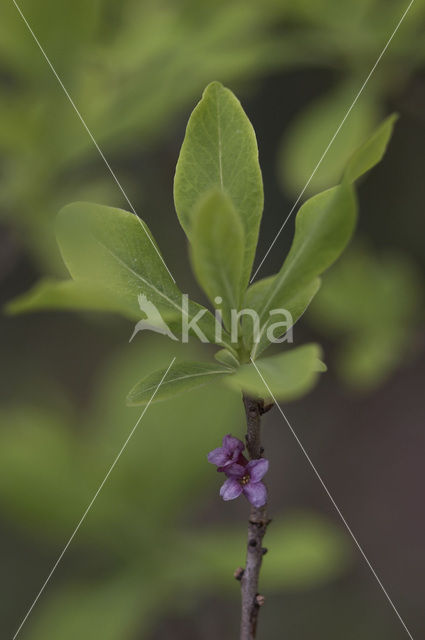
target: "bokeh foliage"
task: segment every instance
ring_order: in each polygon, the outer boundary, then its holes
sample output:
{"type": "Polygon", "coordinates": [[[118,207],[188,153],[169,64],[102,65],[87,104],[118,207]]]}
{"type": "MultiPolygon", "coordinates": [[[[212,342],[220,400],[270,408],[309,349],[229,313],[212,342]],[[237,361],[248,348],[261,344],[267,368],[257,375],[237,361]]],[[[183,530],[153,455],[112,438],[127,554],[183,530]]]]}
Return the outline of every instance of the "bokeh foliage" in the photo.
{"type": "MultiPolygon", "coordinates": [[[[182,111],[189,106],[213,77],[240,86],[275,70],[311,67],[337,69],[341,86],[292,122],[282,155],[285,186],[296,191],[307,176],[315,159],[320,157],[333,130],[333,118],[342,118],[364,76],[400,17],[400,5],[379,0],[364,0],[349,5],[332,0],[283,3],[276,0],[216,2],[187,0],[152,2],[98,0],[88,3],[81,0],[66,5],[49,0],[19,4],[80,112],[108,158],[130,157],[136,150],[147,149],[169,132],[182,111]]],[[[91,141],[31,37],[12,2],[7,2],[3,8],[0,29],[0,68],[3,81],[0,101],[1,213],[43,264],[57,263],[50,222],[58,209],[72,199],[113,202],[118,194],[91,141]]],[[[349,152],[357,146],[380,117],[384,98],[404,85],[412,73],[423,65],[425,54],[423,43],[424,6],[416,2],[381,65],[378,77],[359,102],[311,186],[314,192],[336,181],[349,152]]],[[[130,171],[120,171],[120,178],[131,199],[141,199],[149,186],[140,175],[136,184],[130,171]]]]}

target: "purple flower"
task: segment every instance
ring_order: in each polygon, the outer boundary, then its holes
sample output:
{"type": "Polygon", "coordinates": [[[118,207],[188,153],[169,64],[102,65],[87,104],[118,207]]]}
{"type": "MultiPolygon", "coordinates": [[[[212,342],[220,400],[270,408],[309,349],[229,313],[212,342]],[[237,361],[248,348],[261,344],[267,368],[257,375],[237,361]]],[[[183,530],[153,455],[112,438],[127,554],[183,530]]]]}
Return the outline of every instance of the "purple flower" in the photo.
{"type": "Polygon", "coordinates": [[[256,460],[252,460],[245,466],[238,464],[233,464],[226,467],[225,472],[228,477],[222,486],[220,492],[221,497],[225,500],[231,500],[237,498],[243,493],[252,505],[256,507],[261,507],[267,502],[267,490],[265,486],[261,481],[268,470],[269,464],[268,459],[262,458],[256,460]]]}
{"type": "Polygon", "coordinates": [[[229,435],[224,436],[222,446],[211,451],[207,456],[210,463],[217,465],[219,471],[226,470],[227,467],[235,463],[242,465],[248,464],[242,453],[245,447],[244,443],[239,439],[228,434],[229,435]]]}

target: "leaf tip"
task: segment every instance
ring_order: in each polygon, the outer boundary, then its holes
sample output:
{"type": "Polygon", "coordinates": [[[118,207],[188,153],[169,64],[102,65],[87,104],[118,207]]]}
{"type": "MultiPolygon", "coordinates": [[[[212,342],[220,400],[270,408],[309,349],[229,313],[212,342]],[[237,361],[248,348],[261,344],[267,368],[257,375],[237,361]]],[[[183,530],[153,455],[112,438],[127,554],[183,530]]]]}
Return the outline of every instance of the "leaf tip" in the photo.
{"type": "Polygon", "coordinates": [[[203,96],[204,96],[211,92],[216,91],[216,92],[225,89],[224,85],[219,81],[215,80],[209,83],[205,88],[203,92],[203,96]]]}

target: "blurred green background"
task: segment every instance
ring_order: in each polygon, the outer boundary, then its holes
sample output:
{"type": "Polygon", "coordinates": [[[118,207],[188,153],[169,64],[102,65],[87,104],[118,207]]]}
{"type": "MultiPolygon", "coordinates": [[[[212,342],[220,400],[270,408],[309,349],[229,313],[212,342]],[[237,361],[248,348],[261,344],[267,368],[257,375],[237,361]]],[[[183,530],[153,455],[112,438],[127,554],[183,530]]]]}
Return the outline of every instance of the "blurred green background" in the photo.
{"type": "MultiPolygon", "coordinates": [[[[385,0],[326,0],[202,1],[21,0],[22,9],[139,214],[146,220],[182,290],[203,302],[186,261],[186,242],[172,207],[172,178],[188,115],[208,81],[219,79],[237,93],[256,129],[265,184],[266,204],[257,259],[261,259],[408,3],[385,0]]],[[[423,596],[425,518],[423,512],[424,388],[423,273],[424,268],[425,6],[418,1],[412,8],[308,189],[309,194],[334,184],[348,155],[384,115],[396,110],[401,116],[385,159],[360,187],[360,220],[353,245],[325,277],[321,292],[295,331],[295,343],[316,340],[323,344],[329,370],[313,393],[285,408],[288,416],[415,637],[424,635],[423,596]]],[[[243,412],[239,397],[213,386],[150,409],[20,635],[29,640],[87,640],[97,634],[105,640],[237,638],[239,588],[232,571],[243,563],[247,503],[223,504],[218,497],[219,481],[204,457],[226,432],[243,435],[243,412]]],[[[125,395],[137,378],[182,352],[175,344],[140,333],[130,346],[131,325],[115,316],[56,313],[1,318],[0,533],[0,610],[2,637],[11,638],[136,420],[139,410],[125,408],[125,395]]],[[[84,199],[129,208],[11,1],[2,4],[0,26],[0,271],[2,304],[29,288],[40,276],[65,274],[54,240],[54,215],[66,202],[84,199]]],[[[268,599],[260,621],[260,638],[397,640],[406,634],[345,530],[276,409],[265,417],[264,441],[271,468],[269,483],[274,521],[269,531],[261,589],[268,599]]],[[[262,276],[276,272],[291,241],[294,219],[290,220],[262,269],[262,276]]],[[[211,355],[197,347],[196,358],[211,355]]]]}

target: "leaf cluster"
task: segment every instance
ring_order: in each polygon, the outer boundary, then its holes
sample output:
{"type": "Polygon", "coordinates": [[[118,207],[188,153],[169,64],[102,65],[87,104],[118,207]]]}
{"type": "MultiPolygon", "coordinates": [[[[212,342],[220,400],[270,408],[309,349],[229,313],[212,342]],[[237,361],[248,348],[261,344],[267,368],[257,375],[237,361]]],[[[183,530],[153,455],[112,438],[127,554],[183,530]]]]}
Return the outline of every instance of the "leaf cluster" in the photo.
{"type": "MultiPolygon", "coordinates": [[[[353,233],[356,217],[355,181],[381,160],[390,138],[395,118],[390,116],[349,158],[339,184],[308,199],[297,212],[292,245],[277,274],[249,284],[257,245],[263,206],[263,185],[254,130],[236,96],[218,81],[207,86],[189,121],[177,164],[174,185],[174,198],[177,215],[189,241],[189,253],[194,274],[212,304],[214,314],[193,300],[183,301],[183,297],[166,266],[157,244],[144,222],[126,211],[89,203],[73,203],[58,213],[57,238],[61,253],[72,279],[58,282],[43,281],[31,291],[9,305],[11,313],[50,308],[89,309],[115,311],[134,319],[139,316],[138,303],[141,294],[155,306],[175,337],[183,337],[185,323],[189,326],[199,317],[200,333],[192,330],[201,340],[215,343],[220,349],[216,356],[219,363],[179,362],[173,365],[154,400],[158,400],[220,378],[227,384],[255,396],[289,400],[300,396],[311,388],[324,367],[318,345],[306,345],[267,358],[259,356],[292,327],[285,323],[285,331],[274,328],[273,315],[280,308],[289,311],[293,325],[301,316],[320,287],[320,276],[341,254],[353,233]],[[251,309],[259,319],[257,327],[246,310],[251,309]],[[218,317],[221,331],[217,335],[218,317]]],[[[148,402],[165,371],[159,370],[139,382],[129,394],[129,404],[143,405],[148,402]]]]}

